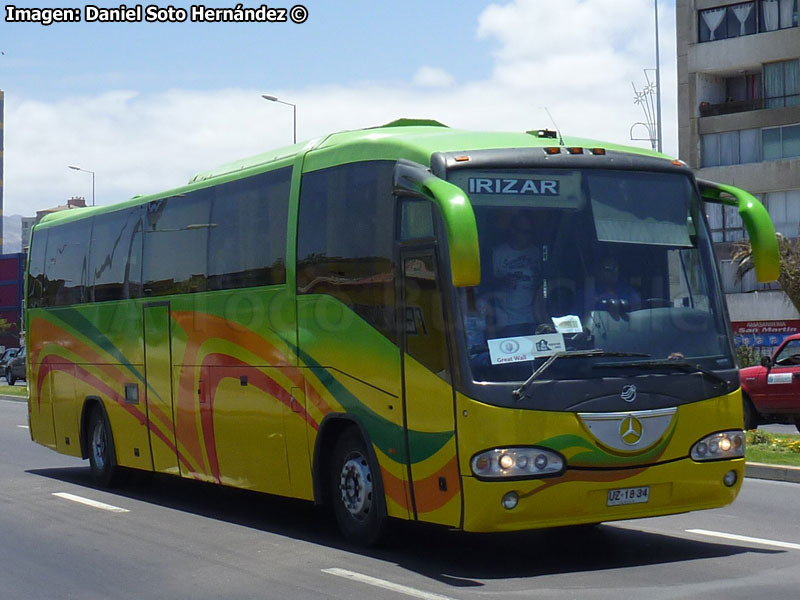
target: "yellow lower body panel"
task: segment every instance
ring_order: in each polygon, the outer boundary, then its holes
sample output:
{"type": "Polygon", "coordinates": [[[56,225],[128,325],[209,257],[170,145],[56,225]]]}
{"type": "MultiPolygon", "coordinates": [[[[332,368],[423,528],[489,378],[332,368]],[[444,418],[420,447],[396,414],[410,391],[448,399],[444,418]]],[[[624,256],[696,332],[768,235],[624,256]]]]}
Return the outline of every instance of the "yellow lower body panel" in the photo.
{"type": "Polygon", "coordinates": [[[665,464],[635,469],[588,471],[571,470],[559,477],[537,480],[511,481],[481,481],[473,477],[462,477],[464,501],[464,530],[472,532],[501,532],[659,516],[720,507],[731,503],[738,493],[744,473],[744,459],[704,463],[696,463],[689,458],[665,464]],[[609,490],[649,487],[647,503],[624,504],[608,506],[609,490]],[[515,492],[520,500],[514,509],[506,509],[501,501],[508,492],[515,492]],[[736,482],[731,488],[723,484],[723,478],[731,469],[737,473],[736,482]]]}

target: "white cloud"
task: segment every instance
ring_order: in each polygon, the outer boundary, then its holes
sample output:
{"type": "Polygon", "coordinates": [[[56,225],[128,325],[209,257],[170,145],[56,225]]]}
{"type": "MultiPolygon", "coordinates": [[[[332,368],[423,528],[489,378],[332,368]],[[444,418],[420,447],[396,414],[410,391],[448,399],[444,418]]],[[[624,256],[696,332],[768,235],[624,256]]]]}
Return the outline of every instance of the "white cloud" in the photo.
{"type": "MultiPolygon", "coordinates": [[[[478,19],[478,37],[496,43],[492,73],[487,78],[461,82],[441,68],[421,64],[410,82],[308,87],[270,91],[297,104],[298,139],[308,139],[339,130],[373,126],[402,117],[433,118],[455,127],[475,129],[527,130],[552,126],[542,107],[548,107],[563,133],[627,143],[631,126],[645,116],[633,102],[632,80],[640,89],[645,85],[642,69],[654,67],[652,1],[644,0],[557,0],[519,0],[489,6],[478,19]]],[[[49,104],[6,96],[5,143],[5,214],[33,214],[35,210],[59,204],[74,195],[91,196],[91,176],[66,169],[71,164],[95,171],[98,204],[105,204],[185,184],[194,173],[292,142],[292,108],[264,101],[259,89],[225,89],[216,91],[171,90],[153,94],[114,90],[94,97],[76,97],[49,104]]],[[[664,149],[673,155],[677,148],[674,8],[667,7],[661,16],[662,86],[664,93],[664,149]]]]}
{"type": "Polygon", "coordinates": [[[431,88],[444,88],[452,86],[455,82],[455,78],[445,70],[439,68],[427,66],[422,66],[415,74],[413,78],[413,82],[416,86],[431,88]]]}

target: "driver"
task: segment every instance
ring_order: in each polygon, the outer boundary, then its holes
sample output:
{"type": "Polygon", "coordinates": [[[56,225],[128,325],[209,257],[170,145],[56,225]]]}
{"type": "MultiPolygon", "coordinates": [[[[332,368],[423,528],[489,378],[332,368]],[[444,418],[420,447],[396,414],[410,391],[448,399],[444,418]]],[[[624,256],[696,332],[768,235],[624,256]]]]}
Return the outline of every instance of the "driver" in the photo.
{"type": "Polygon", "coordinates": [[[618,262],[615,256],[607,255],[601,257],[597,264],[594,287],[590,289],[591,294],[587,304],[588,310],[608,310],[614,312],[627,312],[641,309],[641,298],[637,291],[625,281],[620,279],[618,262]]]}

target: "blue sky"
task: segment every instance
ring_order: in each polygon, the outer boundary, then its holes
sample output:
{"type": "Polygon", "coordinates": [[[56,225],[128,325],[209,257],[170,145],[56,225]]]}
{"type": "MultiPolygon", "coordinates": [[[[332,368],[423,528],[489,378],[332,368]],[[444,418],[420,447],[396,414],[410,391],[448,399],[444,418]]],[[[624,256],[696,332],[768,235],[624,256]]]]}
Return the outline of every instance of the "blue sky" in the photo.
{"type": "MultiPolygon", "coordinates": [[[[65,95],[87,95],[120,88],[151,92],[174,88],[209,90],[231,87],[300,88],[312,83],[316,85],[354,82],[411,80],[419,65],[434,61],[442,64],[457,78],[487,77],[492,65],[491,51],[497,45],[490,40],[477,40],[478,17],[488,3],[473,0],[432,3],[419,2],[315,1],[304,0],[310,16],[305,23],[244,24],[234,23],[101,23],[57,24],[46,27],[36,24],[0,23],[0,49],[6,53],[1,67],[3,88],[32,99],[51,101],[65,95]]],[[[47,3],[48,7],[83,8],[86,4],[79,2],[47,3]]],[[[207,7],[234,7],[237,2],[206,2],[207,7]]],[[[40,7],[44,4],[18,3],[20,7],[40,7]]],[[[175,7],[189,7],[192,3],[171,2],[175,7]]],[[[98,3],[99,6],[118,7],[121,3],[98,3]]],[[[261,3],[251,2],[244,6],[255,7],[261,3]]],[[[294,4],[268,4],[289,7],[294,4]]]]}
{"type": "MultiPolygon", "coordinates": [[[[631,126],[645,116],[633,100],[632,81],[640,89],[645,85],[642,69],[654,67],[653,0],[463,0],[385,2],[304,0],[310,17],[304,24],[108,23],[23,24],[0,22],[0,89],[5,90],[5,214],[31,214],[76,195],[91,198],[91,176],[66,169],[71,164],[95,171],[98,205],[184,184],[195,172],[291,142],[292,109],[260,99],[265,92],[297,104],[299,140],[339,130],[372,126],[401,117],[432,117],[452,126],[472,129],[527,130],[551,125],[542,107],[546,106],[565,133],[629,143],[631,126]]],[[[665,151],[676,153],[674,2],[659,2],[665,151]]],[[[59,2],[46,5],[84,9],[86,2],[59,2]]],[[[232,8],[237,2],[207,2],[206,6],[232,8]]],[[[18,7],[44,7],[37,3],[19,2],[18,7]]],[[[268,4],[273,7],[292,7],[292,3],[268,4]]],[[[243,2],[245,7],[257,7],[261,2],[243,2]]],[[[97,3],[101,6],[118,7],[120,3],[97,3]]]]}

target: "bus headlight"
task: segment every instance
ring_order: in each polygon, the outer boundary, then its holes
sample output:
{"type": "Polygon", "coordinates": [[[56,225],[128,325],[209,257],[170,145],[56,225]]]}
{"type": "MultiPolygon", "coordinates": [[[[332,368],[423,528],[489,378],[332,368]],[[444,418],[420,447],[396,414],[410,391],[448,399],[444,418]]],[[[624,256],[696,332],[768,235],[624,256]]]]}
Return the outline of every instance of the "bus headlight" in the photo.
{"type": "Polygon", "coordinates": [[[696,461],[706,461],[737,458],[741,458],[745,456],[745,436],[742,430],[731,430],[712,434],[703,438],[693,445],[690,454],[692,459],[696,461]]]}
{"type": "Polygon", "coordinates": [[[475,455],[471,460],[471,466],[474,476],[483,479],[499,479],[532,478],[559,475],[566,469],[566,461],[562,455],[552,450],[535,447],[511,447],[507,448],[497,448],[486,450],[475,455]]]}

